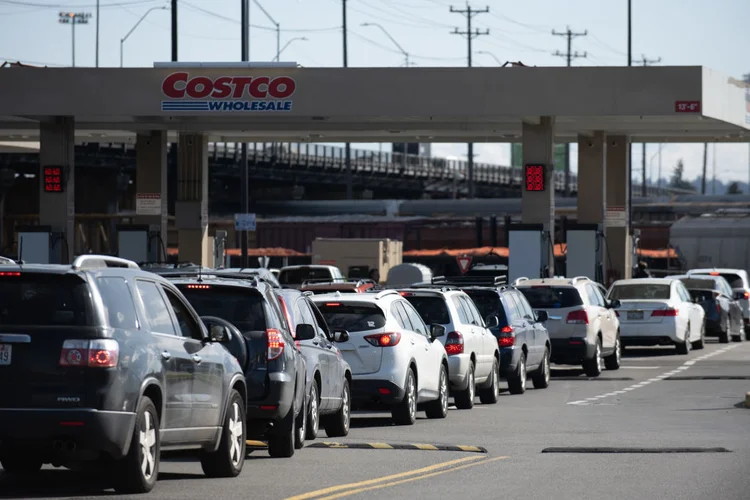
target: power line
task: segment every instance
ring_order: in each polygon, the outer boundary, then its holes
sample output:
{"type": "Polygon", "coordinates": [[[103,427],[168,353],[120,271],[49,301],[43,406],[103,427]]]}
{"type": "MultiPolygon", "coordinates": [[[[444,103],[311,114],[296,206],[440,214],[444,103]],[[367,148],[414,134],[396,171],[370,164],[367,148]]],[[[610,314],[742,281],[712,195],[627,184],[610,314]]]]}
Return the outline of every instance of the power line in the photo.
{"type": "Polygon", "coordinates": [[[645,67],[650,65],[657,64],[661,62],[661,57],[660,57],[656,59],[647,59],[645,55],[641,55],[641,59],[639,59],[633,60],[634,65],[636,62],[637,64],[645,67]]]}
{"type": "MultiPolygon", "coordinates": [[[[479,10],[473,9],[467,2],[466,9],[462,10],[456,9],[450,5],[450,12],[462,14],[466,17],[467,25],[466,31],[460,31],[457,27],[450,33],[459,35],[466,36],[468,53],[467,61],[468,67],[472,67],[472,40],[477,37],[484,35],[489,35],[489,28],[481,32],[478,28],[472,29],[472,19],[477,15],[484,13],[489,13],[489,7],[479,10]]],[[[468,191],[469,198],[474,198],[475,194],[474,177],[474,152],[473,143],[468,143],[467,163],[468,191]]]]}
{"type": "Polygon", "coordinates": [[[571,30],[568,26],[565,32],[560,33],[552,29],[552,36],[562,36],[567,38],[567,51],[563,53],[558,50],[552,55],[565,58],[568,67],[571,66],[574,59],[587,57],[587,51],[582,54],[572,51],[572,40],[577,37],[588,36],[588,31],[586,30],[581,33],[576,33],[571,30]]]}

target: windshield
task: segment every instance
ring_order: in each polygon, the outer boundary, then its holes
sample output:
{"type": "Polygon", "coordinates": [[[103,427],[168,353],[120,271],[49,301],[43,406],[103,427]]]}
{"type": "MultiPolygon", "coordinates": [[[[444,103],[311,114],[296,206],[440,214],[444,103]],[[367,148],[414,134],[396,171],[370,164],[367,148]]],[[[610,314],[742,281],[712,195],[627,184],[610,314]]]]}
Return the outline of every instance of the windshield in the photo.
{"type": "Polygon", "coordinates": [[[304,267],[302,268],[295,268],[281,271],[278,280],[283,285],[288,285],[301,284],[306,281],[313,280],[324,280],[328,281],[333,279],[331,271],[327,268],[321,267],[304,267]]]}
{"type": "Polygon", "coordinates": [[[200,316],[215,316],[226,320],[232,323],[241,331],[266,331],[266,319],[262,296],[254,290],[237,287],[233,287],[210,285],[198,285],[205,288],[193,288],[194,285],[178,285],[178,287],[200,316]]]}
{"type": "Polygon", "coordinates": [[[573,287],[534,286],[532,287],[520,287],[518,288],[525,296],[533,309],[548,309],[576,307],[583,304],[579,292],[573,287]]]}
{"type": "Polygon", "coordinates": [[[419,314],[426,325],[437,324],[446,325],[451,323],[449,311],[445,301],[442,297],[428,296],[405,296],[406,300],[412,304],[419,314]]]}
{"type": "Polygon", "coordinates": [[[658,284],[625,284],[614,286],[610,292],[608,298],[612,300],[669,300],[670,296],[670,285],[658,284]]]}
{"type": "Polygon", "coordinates": [[[83,326],[92,324],[92,317],[89,291],[86,283],[77,276],[71,276],[28,273],[22,273],[18,276],[11,275],[0,278],[0,325],[68,326],[83,326]]]}
{"type": "Polygon", "coordinates": [[[386,320],[384,313],[379,307],[374,305],[365,303],[353,304],[344,304],[332,302],[326,303],[319,303],[315,303],[324,317],[327,324],[330,330],[345,330],[348,332],[360,332],[371,331],[381,329],[385,326],[386,320]]]}
{"type": "Polygon", "coordinates": [[[705,272],[693,272],[689,274],[694,275],[703,275],[720,276],[726,279],[726,280],[733,289],[744,289],[744,284],[741,276],[733,273],[727,273],[713,274],[707,271],[705,272]]]}
{"type": "Polygon", "coordinates": [[[504,308],[501,303],[500,298],[497,293],[484,291],[472,290],[463,290],[470,296],[483,318],[487,321],[490,316],[497,316],[499,320],[499,327],[507,326],[508,324],[504,308]]]}

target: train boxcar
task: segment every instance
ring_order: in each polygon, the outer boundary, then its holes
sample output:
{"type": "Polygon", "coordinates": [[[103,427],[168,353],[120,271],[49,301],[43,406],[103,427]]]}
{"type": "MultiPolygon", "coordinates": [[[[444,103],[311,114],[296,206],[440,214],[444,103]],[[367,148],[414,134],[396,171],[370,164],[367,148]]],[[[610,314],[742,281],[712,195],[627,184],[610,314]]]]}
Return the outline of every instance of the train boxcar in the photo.
{"type": "Polygon", "coordinates": [[[715,213],[707,214],[697,217],[684,217],[674,223],[670,229],[670,242],[682,259],[686,268],[722,267],[727,268],[750,269],[750,210],[725,210],[715,213]]]}

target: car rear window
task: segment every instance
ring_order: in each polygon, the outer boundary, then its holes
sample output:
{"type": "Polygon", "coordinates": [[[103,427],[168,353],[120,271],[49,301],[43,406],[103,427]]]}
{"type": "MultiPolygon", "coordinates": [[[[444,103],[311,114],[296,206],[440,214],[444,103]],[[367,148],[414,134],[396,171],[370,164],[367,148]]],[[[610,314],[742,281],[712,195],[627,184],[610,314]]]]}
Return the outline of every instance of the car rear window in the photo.
{"type": "Polygon", "coordinates": [[[700,302],[713,301],[715,297],[713,292],[709,291],[701,290],[689,290],[690,297],[694,300],[700,302]]]}
{"type": "Polygon", "coordinates": [[[215,316],[226,320],[232,323],[242,332],[255,331],[265,331],[267,324],[265,310],[263,306],[264,300],[261,294],[253,289],[228,286],[202,284],[198,285],[176,285],[200,316],[215,316]]]}
{"type": "Polygon", "coordinates": [[[427,325],[434,324],[440,324],[444,325],[452,323],[447,305],[443,297],[429,296],[419,296],[411,295],[405,297],[416,310],[427,325]]]}
{"type": "Polygon", "coordinates": [[[521,287],[518,288],[523,294],[533,309],[549,309],[574,307],[582,305],[583,303],[578,290],[573,287],[539,286],[521,287]]]}
{"type": "Polygon", "coordinates": [[[349,332],[362,332],[382,329],[386,323],[386,319],[382,310],[374,304],[362,303],[316,302],[318,308],[324,317],[330,330],[345,330],[349,332]]]}
{"type": "Polygon", "coordinates": [[[700,289],[707,290],[718,290],[718,284],[715,280],[711,279],[689,278],[680,278],[680,280],[687,289],[690,290],[700,289]]]}
{"type": "Polygon", "coordinates": [[[279,282],[283,285],[303,284],[305,281],[316,280],[332,280],[332,275],[329,269],[325,268],[296,268],[298,269],[282,270],[279,275],[279,282]]]}
{"type": "Polygon", "coordinates": [[[493,292],[473,290],[464,290],[467,294],[472,299],[485,321],[492,316],[497,316],[499,320],[499,325],[500,327],[509,325],[508,323],[504,308],[497,293],[493,292]]]}
{"type": "Polygon", "coordinates": [[[670,297],[670,285],[654,284],[622,284],[613,287],[609,294],[609,300],[668,300],[670,297]]]}
{"type": "Polygon", "coordinates": [[[44,326],[92,326],[94,317],[88,286],[80,277],[74,276],[27,273],[21,272],[20,276],[0,276],[0,325],[10,326],[15,325],[44,326]]]}
{"type": "Polygon", "coordinates": [[[740,289],[744,288],[744,284],[741,276],[733,273],[718,273],[702,272],[700,273],[690,273],[693,275],[703,275],[720,276],[726,279],[726,280],[732,288],[736,288],[740,289]]]}

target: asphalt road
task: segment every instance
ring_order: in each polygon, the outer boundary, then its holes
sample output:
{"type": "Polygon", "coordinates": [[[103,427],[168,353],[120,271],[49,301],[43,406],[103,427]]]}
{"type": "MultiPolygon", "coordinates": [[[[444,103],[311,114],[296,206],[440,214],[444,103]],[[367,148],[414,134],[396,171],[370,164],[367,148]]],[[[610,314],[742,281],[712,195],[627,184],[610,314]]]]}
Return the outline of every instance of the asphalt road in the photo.
{"type": "MultiPolygon", "coordinates": [[[[432,421],[423,418],[413,427],[393,427],[387,414],[355,414],[349,438],[328,440],[323,431],[316,442],[471,445],[485,447],[488,453],[382,449],[308,448],[298,451],[292,459],[270,459],[263,450],[250,453],[241,477],[229,480],[203,479],[199,464],[187,459],[163,459],[159,484],[149,496],[155,500],[171,499],[241,498],[291,500],[348,498],[357,499],[499,497],[574,499],[681,499],[744,500],[750,498],[750,410],[742,405],[750,386],[750,342],[729,345],[710,342],[705,349],[685,356],[674,355],[670,349],[654,348],[627,351],[619,371],[605,371],[599,379],[589,380],[579,370],[556,367],[550,388],[513,396],[504,391],[497,405],[479,405],[470,411],[451,410],[446,420],[432,421]],[[729,452],[645,453],[643,447],[655,451],[666,448],[725,448],[729,452]],[[629,448],[631,453],[593,453],[549,448],[629,448]]],[[[92,498],[115,494],[93,478],[64,470],[48,469],[29,485],[0,479],[0,498],[92,498]]]]}

